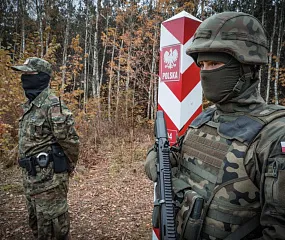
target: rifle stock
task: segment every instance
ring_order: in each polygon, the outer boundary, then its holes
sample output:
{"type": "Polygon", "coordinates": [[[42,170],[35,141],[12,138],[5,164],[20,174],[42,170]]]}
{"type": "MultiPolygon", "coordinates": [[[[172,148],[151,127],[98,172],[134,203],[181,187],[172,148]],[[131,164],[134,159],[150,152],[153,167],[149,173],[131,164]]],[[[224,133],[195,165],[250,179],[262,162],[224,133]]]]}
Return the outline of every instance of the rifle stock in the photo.
{"type": "Polygon", "coordinates": [[[163,111],[157,111],[156,117],[155,128],[156,145],[158,157],[157,171],[158,175],[157,186],[156,196],[157,202],[155,203],[156,207],[158,205],[160,209],[159,230],[160,228],[160,240],[167,240],[176,239],[176,233],[174,215],[174,207],[172,191],[171,167],[170,160],[170,150],[164,115],[163,111]]]}

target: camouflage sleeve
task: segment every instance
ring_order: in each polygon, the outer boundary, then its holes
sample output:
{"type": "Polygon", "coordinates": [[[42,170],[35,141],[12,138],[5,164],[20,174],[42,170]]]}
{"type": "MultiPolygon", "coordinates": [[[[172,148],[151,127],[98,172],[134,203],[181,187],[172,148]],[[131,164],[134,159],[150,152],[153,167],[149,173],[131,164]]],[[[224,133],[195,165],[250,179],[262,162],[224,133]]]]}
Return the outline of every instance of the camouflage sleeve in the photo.
{"type": "Polygon", "coordinates": [[[53,134],[58,144],[59,143],[60,144],[68,158],[69,158],[69,163],[72,171],[75,167],[77,163],[79,154],[79,137],[74,127],[74,120],[71,111],[63,104],[56,104],[51,107],[50,112],[50,116],[53,134]]]}
{"type": "Polygon", "coordinates": [[[263,228],[263,237],[260,239],[284,239],[285,233],[285,193],[284,189],[285,183],[285,135],[283,131],[273,125],[266,135],[260,141],[260,145],[262,145],[262,149],[257,153],[258,161],[260,165],[261,174],[260,185],[260,193],[262,209],[261,214],[260,222],[263,228]]]}
{"type": "MultiPolygon", "coordinates": [[[[170,149],[170,159],[171,167],[177,167],[178,163],[178,159],[180,155],[179,153],[171,150],[171,147],[170,149]]],[[[154,153],[157,154],[157,150],[155,146],[154,144],[148,151],[147,154],[147,161],[148,159],[149,154],[152,154],[152,152],[156,152],[154,153]]],[[[157,161],[157,157],[155,154],[155,161],[157,161]]]]}
{"type": "MultiPolygon", "coordinates": [[[[157,160],[157,152],[155,146],[153,146],[148,150],[146,160],[144,164],[145,172],[149,179],[155,182],[156,180],[157,182],[157,166],[156,168],[157,160]]],[[[178,159],[177,153],[175,153],[171,151],[170,154],[170,160],[171,166],[172,168],[177,166],[177,157],[178,159]]]]}

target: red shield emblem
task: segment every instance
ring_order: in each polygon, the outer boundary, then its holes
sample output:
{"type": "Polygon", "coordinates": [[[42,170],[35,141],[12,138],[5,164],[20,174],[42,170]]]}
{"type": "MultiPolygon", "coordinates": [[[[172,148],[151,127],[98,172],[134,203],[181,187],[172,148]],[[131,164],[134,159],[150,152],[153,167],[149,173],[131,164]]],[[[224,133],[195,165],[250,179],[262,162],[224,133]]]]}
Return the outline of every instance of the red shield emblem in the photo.
{"type": "Polygon", "coordinates": [[[160,58],[161,68],[160,75],[161,81],[179,81],[180,79],[180,63],[181,45],[179,44],[180,45],[175,45],[169,46],[162,48],[160,58]]]}

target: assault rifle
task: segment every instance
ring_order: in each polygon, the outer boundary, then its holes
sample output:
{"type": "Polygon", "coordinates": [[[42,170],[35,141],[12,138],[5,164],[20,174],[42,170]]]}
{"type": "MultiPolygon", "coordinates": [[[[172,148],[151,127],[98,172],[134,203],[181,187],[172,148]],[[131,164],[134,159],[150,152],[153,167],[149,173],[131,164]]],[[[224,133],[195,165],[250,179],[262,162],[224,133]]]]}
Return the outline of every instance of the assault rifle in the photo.
{"type": "Polygon", "coordinates": [[[163,111],[157,111],[156,117],[155,128],[156,145],[158,162],[157,167],[158,180],[157,181],[157,188],[155,191],[155,197],[156,201],[154,202],[155,208],[158,207],[160,216],[158,225],[160,234],[160,240],[176,240],[176,233],[174,215],[174,206],[172,192],[171,166],[170,161],[170,150],[164,115],[163,111]]]}

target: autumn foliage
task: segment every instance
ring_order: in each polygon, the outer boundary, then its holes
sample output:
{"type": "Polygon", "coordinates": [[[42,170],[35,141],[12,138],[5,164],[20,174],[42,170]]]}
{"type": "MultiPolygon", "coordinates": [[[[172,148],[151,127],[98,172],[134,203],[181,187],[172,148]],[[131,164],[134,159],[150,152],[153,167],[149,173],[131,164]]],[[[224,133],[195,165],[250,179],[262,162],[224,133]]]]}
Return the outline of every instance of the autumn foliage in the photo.
{"type": "MultiPolygon", "coordinates": [[[[284,1],[263,0],[261,5],[254,1],[243,1],[243,5],[236,1],[181,1],[165,0],[141,2],[131,1],[106,2],[102,1],[77,1],[77,5],[70,1],[56,1],[10,0],[0,5],[0,22],[1,26],[0,33],[0,150],[1,159],[10,165],[16,161],[18,119],[21,115],[20,105],[25,99],[21,86],[19,73],[11,70],[10,65],[23,63],[27,57],[34,56],[41,57],[52,63],[54,71],[51,86],[72,111],[76,119],[76,126],[81,137],[81,161],[87,164],[91,164],[92,156],[107,145],[120,146],[128,143],[129,160],[133,162],[137,157],[136,147],[137,138],[145,133],[152,136],[152,126],[158,104],[157,99],[159,75],[160,26],[163,21],[184,10],[198,18],[203,19],[216,13],[227,10],[234,11],[241,11],[253,14],[263,23],[273,44],[269,57],[273,57],[271,65],[264,66],[260,72],[261,80],[260,90],[263,97],[268,93],[270,103],[285,104],[285,57],[284,52],[285,42],[284,29],[285,15],[285,6],[284,1]],[[271,31],[275,21],[276,32],[271,31]]],[[[205,107],[211,103],[204,101],[205,107]]]]}

